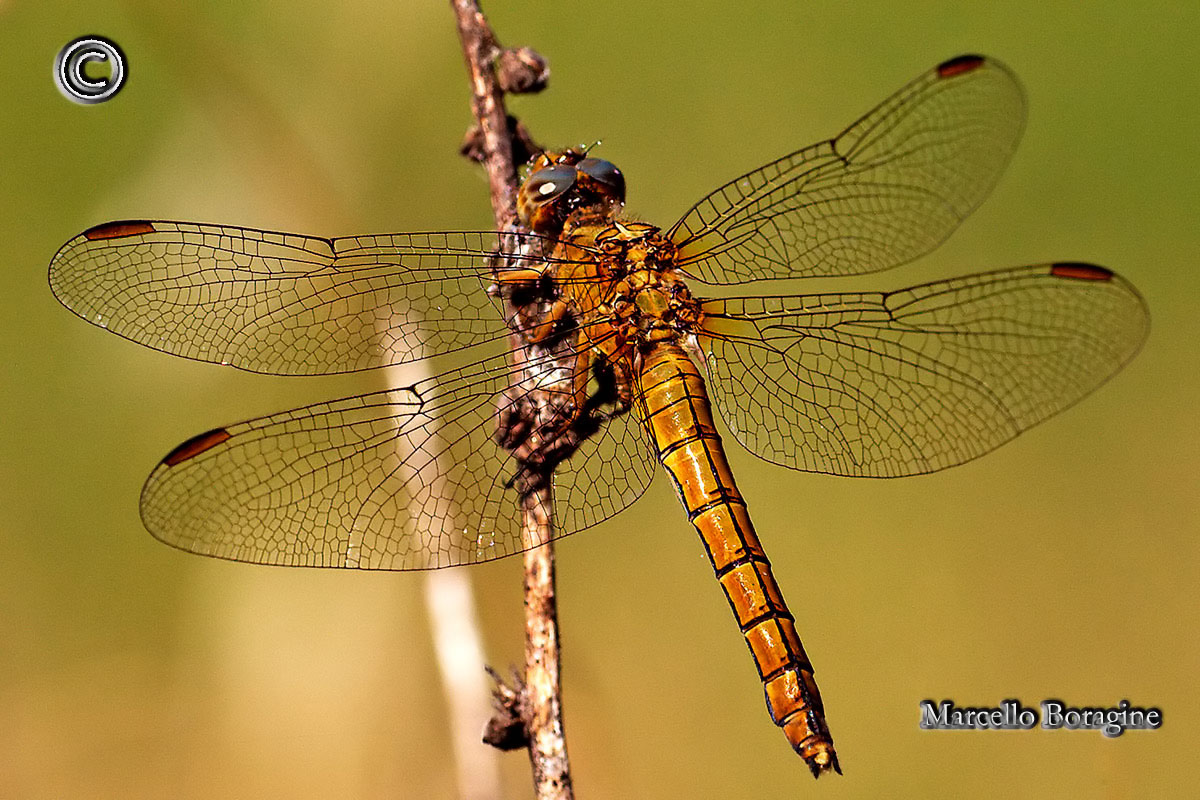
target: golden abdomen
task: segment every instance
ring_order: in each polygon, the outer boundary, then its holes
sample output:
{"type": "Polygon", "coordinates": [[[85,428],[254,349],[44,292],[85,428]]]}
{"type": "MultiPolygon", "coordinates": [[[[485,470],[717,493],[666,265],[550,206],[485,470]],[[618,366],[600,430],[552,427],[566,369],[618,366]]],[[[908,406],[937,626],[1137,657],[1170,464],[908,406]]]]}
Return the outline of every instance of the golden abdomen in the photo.
{"type": "Polygon", "coordinates": [[[811,665],[798,637],[795,626],[734,481],[717,432],[701,374],[677,342],[656,342],[644,357],[637,381],[650,434],[692,522],[700,535],[763,681],[768,708],[774,722],[783,729],[790,743],[817,774],[830,767],[840,772],[811,665]]]}

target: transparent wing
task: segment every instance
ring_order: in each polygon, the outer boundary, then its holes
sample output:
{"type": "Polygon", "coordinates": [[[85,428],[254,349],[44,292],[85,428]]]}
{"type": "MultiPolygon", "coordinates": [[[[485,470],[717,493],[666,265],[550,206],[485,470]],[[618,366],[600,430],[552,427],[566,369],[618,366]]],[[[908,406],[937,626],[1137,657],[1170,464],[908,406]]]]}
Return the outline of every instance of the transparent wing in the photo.
{"type": "MultiPolygon", "coordinates": [[[[210,431],[184,443],[167,455],[147,480],[141,499],[142,519],[156,538],[183,550],[221,558],[267,564],[401,570],[434,568],[492,560],[523,550],[517,492],[509,486],[516,464],[494,441],[498,414],[521,399],[504,393],[517,378],[502,355],[403,388],[314,405],[210,431]]],[[[656,463],[634,413],[610,420],[554,473],[556,538],[589,527],[615,514],[637,499],[649,483],[656,463]]]]}
{"type": "Polygon", "coordinates": [[[695,205],[668,233],[681,249],[680,265],[686,273],[705,283],[732,284],[762,279],[859,274],[887,269],[922,255],[940,244],[993,188],[1018,143],[1025,117],[1024,95],[1014,75],[1001,63],[978,56],[963,56],[946,62],[913,81],[833,139],[790,154],[724,185],[695,205]]]}
{"type": "Polygon", "coordinates": [[[80,317],[138,343],[171,354],[267,374],[310,375],[340,373],[405,362],[506,336],[508,332],[496,303],[483,291],[491,281],[491,261],[503,237],[509,265],[552,260],[535,254],[552,249],[552,240],[525,233],[461,232],[388,234],[329,239],[235,227],[159,221],[128,221],[97,226],[67,242],[50,263],[50,284],[58,299],[80,317]]]}
{"type": "Polygon", "coordinates": [[[925,284],[894,292],[748,298],[706,301],[703,346],[708,362],[710,395],[741,444],[768,461],[803,470],[853,476],[889,477],[930,472],[968,461],[1003,444],[1022,431],[1073,404],[1119,370],[1137,352],[1149,329],[1146,304],[1131,285],[1106,269],[1085,264],[1061,263],[1016,268],[925,284]]]}

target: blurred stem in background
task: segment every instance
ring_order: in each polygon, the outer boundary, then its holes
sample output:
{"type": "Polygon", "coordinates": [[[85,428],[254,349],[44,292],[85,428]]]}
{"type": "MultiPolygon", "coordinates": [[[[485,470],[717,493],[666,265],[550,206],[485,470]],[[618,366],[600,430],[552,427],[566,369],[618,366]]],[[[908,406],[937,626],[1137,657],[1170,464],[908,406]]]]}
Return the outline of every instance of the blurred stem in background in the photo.
{"type": "Polygon", "coordinates": [[[450,724],[459,796],[473,800],[498,800],[502,795],[500,789],[499,755],[494,748],[482,746],[481,735],[483,722],[490,714],[490,696],[482,667],[484,658],[472,586],[467,573],[460,568],[429,571],[425,577],[424,595],[450,724]]]}

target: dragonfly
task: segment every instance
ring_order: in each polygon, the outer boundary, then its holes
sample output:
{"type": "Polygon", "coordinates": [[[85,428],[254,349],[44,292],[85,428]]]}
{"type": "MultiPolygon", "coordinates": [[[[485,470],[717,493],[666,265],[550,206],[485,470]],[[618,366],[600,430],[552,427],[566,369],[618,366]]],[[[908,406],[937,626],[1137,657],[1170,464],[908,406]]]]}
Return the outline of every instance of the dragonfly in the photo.
{"type": "MultiPolygon", "coordinates": [[[[192,553],[259,564],[394,570],[443,568],[498,559],[543,543],[522,534],[522,514],[533,505],[556,524],[539,534],[547,540],[593,527],[634,503],[662,464],[698,534],[754,661],[772,719],[815,775],[840,768],[812,665],[730,468],[716,416],[751,454],[791,469],[847,476],[892,477],[929,473],[970,461],[1076,402],[1134,357],[1149,330],[1147,306],[1131,284],[1107,268],[1073,260],[994,270],[887,291],[853,291],[703,298],[692,290],[759,281],[857,276],[907,263],[942,243],[995,186],[1024,129],[1025,95],[1011,71],[995,59],[964,54],[926,71],[833,138],[783,156],[716,188],[665,229],[624,215],[625,177],[617,167],[578,148],[535,155],[518,193],[519,222],[508,230],[404,233],[325,238],[218,225],[144,220],[103,223],[66,242],[50,264],[49,282],[58,299],[79,316],[127,339],[170,354],[271,375],[327,375],[412,363],[432,365],[413,383],[210,429],[171,450],[150,474],[139,500],[143,523],[159,540],[192,553]]],[[[807,598],[801,610],[810,617],[827,612],[807,598]]]]}

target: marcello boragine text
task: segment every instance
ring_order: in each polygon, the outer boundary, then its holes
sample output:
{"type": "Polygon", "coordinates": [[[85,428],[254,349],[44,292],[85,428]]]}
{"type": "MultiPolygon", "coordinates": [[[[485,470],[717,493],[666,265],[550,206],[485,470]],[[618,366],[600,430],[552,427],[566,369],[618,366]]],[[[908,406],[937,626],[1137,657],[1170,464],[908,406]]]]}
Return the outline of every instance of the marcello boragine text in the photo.
{"type": "Polygon", "coordinates": [[[994,707],[960,707],[950,700],[940,701],[926,700],[921,702],[920,728],[928,730],[1029,730],[1039,725],[1043,730],[1099,730],[1107,737],[1118,737],[1127,730],[1155,730],[1162,726],[1162,713],[1160,709],[1132,706],[1127,699],[1112,707],[1074,707],[1060,700],[1042,700],[1039,710],[1024,706],[1017,700],[1009,699],[994,707]]]}

